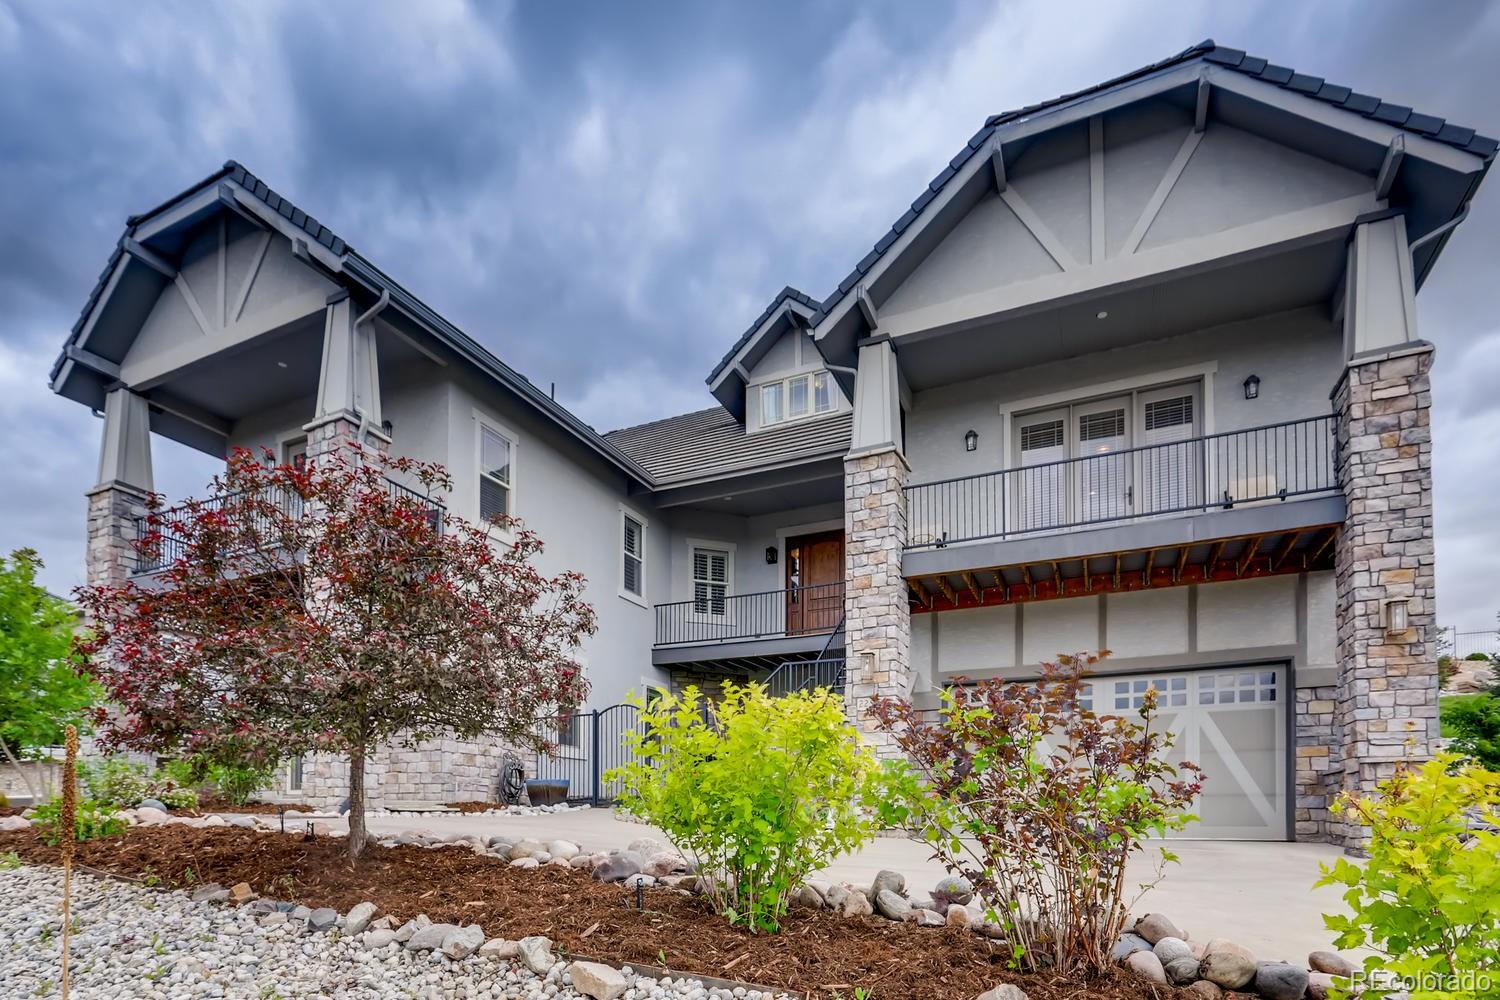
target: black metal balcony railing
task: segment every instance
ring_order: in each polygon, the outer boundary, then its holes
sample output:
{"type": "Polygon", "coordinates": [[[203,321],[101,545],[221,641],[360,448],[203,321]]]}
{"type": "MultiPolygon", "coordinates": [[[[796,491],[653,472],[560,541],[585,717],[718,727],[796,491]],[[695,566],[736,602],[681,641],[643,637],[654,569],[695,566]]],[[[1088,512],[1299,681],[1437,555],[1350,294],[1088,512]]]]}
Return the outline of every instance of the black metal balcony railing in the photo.
{"type": "Polygon", "coordinates": [[[839,694],[843,692],[846,675],[846,661],[844,656],[812,660],[786,662],[777,667],[766,679],[767,692],[774,697],[825,688],[839,694]]]}
{"type": "MultiPolygon", "coordinates": [[[[196,515],[186,503],[164,510],[157,515],[157,543],[148,551],[137,553],[135,574],[140,575],[162,571],[186,553],[188,543],[185,525],[189,517],[222,509],[228,501],[239,499],[244,493],[203,501],[196,515]]],[[[426,507],[436,530],[441,530],[444,507],[441,503],[407,486],[387,477],[388,490],[394,498],[409,498],[426,507]]],[[[276,487],[268,487],[263,492],[264,498],[278,507],[281,516],[301,517],[305,511],[305,499],[296,492],[276,487]]],[[[144,537],[151,529],[149,515],[136,518],[137,537],[144,537]]]]}
{"type": "Polygon", "coordinates": [[[660,646],[725,642],[739,640],[833,633],[844,615],[844,582],[831,583],[731,596],[705,586],[694,600],[655,605],[655,645],[660,646]]]}
{"type": "Polygon", "coordinates": [[[938,548],[955,543],[1057,531],[1113,522],[1205,512],[1253,502],[1281,500],[1337,490],[1338,485],[1333,416],[1322,416],[959,478],[908,486],[908,549],[938,548]]]}

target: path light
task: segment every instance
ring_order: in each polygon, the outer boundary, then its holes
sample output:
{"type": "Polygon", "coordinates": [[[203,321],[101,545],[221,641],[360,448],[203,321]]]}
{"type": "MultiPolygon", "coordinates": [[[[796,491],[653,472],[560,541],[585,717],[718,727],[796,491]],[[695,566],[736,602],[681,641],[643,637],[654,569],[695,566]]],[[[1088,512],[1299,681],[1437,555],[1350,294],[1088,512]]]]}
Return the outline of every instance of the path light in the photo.
{"type": "Polygon", "coordinates": [[[967,431],[964,437],[965,450],[968,452],[974,452],[977,448],[978,436],[975,430],[971,429],[967,431]]]}
{"type": "Polygon", "coordinates": [[[1261,380],[1258,375],[1251,374],[1243,383],[1245,398],[1248,400],[1253,400],[1258,398],[1261,380]]]}

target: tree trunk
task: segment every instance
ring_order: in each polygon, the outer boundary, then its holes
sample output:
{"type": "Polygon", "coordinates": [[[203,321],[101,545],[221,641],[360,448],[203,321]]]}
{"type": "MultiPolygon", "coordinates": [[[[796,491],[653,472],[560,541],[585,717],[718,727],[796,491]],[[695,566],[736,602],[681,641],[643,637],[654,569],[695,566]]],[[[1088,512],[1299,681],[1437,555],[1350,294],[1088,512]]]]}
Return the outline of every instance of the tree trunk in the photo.
{"type": "Polygon", "coordinates": [[[347,855],[351,860],[358,859],[364,852],[368,836],[365,813],[365,795],[364,772],[366,752],[364,745],[359,745],[351,749],[349,757],[349,789],[348,834],[347,855]]]}
{"type": "Polygon", "coordinates": [[[0,739],[0,750],[3,750],[5,757],[15,768],[22,781],[25,785],[32,800],[32,805],[40,805],[42,801],[38,794],[37,788],[32,782],[30,777],[19,761],[13,754],[7,741],[0,739]]]}

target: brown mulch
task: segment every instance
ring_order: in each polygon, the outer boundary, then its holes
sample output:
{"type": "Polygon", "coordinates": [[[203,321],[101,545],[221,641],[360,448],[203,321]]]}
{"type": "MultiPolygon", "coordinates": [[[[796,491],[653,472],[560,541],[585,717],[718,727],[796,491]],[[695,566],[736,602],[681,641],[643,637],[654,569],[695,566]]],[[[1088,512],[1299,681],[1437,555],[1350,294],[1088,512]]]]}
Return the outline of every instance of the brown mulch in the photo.
{"type": "Polygon", "coordinates": [[[237,805],[222,799],[210,797],[200,797],[197,807],[192,810],[173,810],[175,815],[200,816],[221,813],[277,815],[283,811],[289,812],[314,812],[313,807],[300,803],[272,803],[254,802],[237,805]]]}
{"type": "MultiPolygon", "coordinates": [[[[555,941],[561,953],[623,964],[634,963],[800,991],[825,1000],[861,987],[872,996],[924,1000],[967,1000],[1003,981],[1020,985],[1033,1000],[1089,997],[1104,1000],[1167,1000],[1178,991],[1148,983],[1122,970],[1090,981],[1058,976],[1019,976],[1005,970],[1001,953],[989,941],[964,930],[924,929],[875,917],[843,918],[820,911],[794,908],[778,935],[752,935],[729,926],[701,900],[660,887],[643,890],[641,910],[636,910],[634,890],[599,883],[580,870],[547,867],[528,871],[464,850],[373,846],[354,866],[342,856],[343,840],[255,832],[233,828],[164,827],[133,828],[124,834],[77,845],[77,861],[91,868],[126,876],[154,875],[167,888],[214,881],[226,887],[244,881],[261,895],[344,911],[367,899],[400,921],[425,912],[433,921],[481,925],[487,935],[515,938],[542,933],[555,941]]],[[[0,854],[12,851],[32,863],[60,864],[59,848],[44,845],[32,831],[0,833],[0,854]]]]}
{"type": "Polygon", "coordinates": [[[444,804],[449,808],[465,814],[481,813],[493,809],[501,808],[500,803],[477,801],[461,801],[444,804]]]}

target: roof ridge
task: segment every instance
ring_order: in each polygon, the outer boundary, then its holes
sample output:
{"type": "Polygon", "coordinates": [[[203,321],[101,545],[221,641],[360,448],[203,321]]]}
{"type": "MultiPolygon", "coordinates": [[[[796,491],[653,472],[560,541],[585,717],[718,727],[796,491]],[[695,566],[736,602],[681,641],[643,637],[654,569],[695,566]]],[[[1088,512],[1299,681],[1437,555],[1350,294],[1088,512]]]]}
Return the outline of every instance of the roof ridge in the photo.
{"type": "Polygon", "coordinates": [[[732,418],[731,414],[720,405],[716,405],[697,410],[691,411],[647,421],[634,425],[629,425],[602,432],[605,437],[630,431],[638,430],[671,421],[716,411],[721,411],[732,418]]]}

